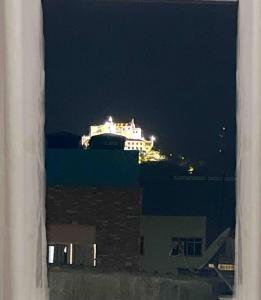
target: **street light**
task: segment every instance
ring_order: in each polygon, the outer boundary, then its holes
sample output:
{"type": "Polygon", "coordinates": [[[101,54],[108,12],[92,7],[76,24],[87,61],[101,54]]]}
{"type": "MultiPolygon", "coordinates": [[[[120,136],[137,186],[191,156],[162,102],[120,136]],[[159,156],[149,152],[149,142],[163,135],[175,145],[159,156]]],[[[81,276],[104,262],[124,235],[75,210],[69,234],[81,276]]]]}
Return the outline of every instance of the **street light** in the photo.
{"type": "Polygon", "coordinates": [[[155,142],[156,139],[155,136],[152,135],[151,137],[151,141],[154,142],[155,142]]]}

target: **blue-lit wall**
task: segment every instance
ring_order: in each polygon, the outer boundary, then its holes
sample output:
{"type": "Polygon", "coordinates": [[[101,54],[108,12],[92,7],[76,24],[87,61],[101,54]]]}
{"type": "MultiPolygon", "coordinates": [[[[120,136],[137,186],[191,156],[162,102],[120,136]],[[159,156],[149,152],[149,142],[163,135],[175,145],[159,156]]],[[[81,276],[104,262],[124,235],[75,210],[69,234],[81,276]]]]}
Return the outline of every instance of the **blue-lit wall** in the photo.
{"type": "Polygon", "coordinates": [[[138,159],[138,151],[106,150],[93,150],[71,149],[46,149],[46,178],[48,186],[58,185],[81,186],[119,187],[138,187],[139,174],[138,159]]]}

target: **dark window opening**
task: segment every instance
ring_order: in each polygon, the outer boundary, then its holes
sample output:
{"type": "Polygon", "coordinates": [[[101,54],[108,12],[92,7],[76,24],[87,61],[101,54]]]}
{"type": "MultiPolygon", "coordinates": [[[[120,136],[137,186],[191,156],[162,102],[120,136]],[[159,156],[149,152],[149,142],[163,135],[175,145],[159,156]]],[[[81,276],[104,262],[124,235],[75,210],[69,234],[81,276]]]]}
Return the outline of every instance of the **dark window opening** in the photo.
{"type": "Polygon", "coordinates": [[[201,256],[202,254],[202,239],[200,238],[172,238],[172,248],[171,255],[175,256],[179,255],[188,256],[201,256]]]}

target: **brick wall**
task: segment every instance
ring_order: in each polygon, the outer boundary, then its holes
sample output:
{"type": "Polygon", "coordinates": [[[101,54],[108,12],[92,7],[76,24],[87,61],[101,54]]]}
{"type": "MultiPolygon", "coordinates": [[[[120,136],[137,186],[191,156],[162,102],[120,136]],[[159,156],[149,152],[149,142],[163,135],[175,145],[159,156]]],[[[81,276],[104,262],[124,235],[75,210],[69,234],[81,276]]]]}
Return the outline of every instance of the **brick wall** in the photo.
{"type": "Polygon", "coordinates": [[[96,226],[97,262],[97,268],[106,271],[139,271],[140,267],[139,243],[140,233],[141,199],[141,190],[136,188],[107,188],[73,187],[56,186],[47,188],[46,202],[47,212],[47,224],[64,224],[77,223],[83,225],[96,226]]]}

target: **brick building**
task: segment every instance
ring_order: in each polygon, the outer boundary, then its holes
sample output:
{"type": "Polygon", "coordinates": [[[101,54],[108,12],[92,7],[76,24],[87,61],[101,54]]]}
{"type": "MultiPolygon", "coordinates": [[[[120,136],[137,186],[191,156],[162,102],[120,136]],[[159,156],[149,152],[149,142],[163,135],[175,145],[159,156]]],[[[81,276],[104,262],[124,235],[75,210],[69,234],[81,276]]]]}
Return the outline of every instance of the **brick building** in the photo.
{"type": "Polygon", "coordinates": [[[93,150],[85,151],[77,149],[66,150],[62,149],[53,149],[46,152],[47,186],[46,201],[47,213],[48,261],[52,264],[61,264],[82,265],[86,267],[93,267],[106,271],[140,271],[140,228],[141,206],[141,191],[138,184],[138,153],[118,150],[93,150]]]}
{"type": "Polygon", "coordinates": [[[228,227],[233,227],[234,217],[234,179],[229,177],[175,176],[178,172],[174,168],[167,169],[168,164],[151,164],[138,166],[138,151],[105,150],[53,149],[46,152],[47,184],[47,219],[49,263],[56,264],[82,265],[86,267],[95,267],[103,271],[139,271],[167,273],[174,270],[187,268],[187,262],[192,267],[197,266],[214,240],[228,227]],[[182,255],[169,255],[177,241],[182,241],[188,251],[182,255]]]}

